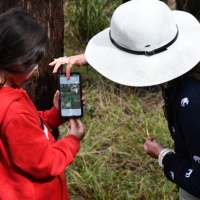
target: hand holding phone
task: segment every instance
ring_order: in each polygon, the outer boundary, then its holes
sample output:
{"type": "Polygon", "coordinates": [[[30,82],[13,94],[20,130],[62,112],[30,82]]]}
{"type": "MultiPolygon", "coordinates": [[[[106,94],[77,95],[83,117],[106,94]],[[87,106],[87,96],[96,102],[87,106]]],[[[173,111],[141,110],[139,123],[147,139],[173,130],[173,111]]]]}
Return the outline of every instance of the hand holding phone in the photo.
{"type": "Polygon", "coordinates": [[[82,100],[82,92],[81,75],[78,73],[72,73],[70,74],[70,78],[68,81],[66,78],[66,74],[62,73],[64,74],[59,74],[59,88],[60,92],[59,105],[59,110],[61,118],[81,118],[83,115],[83,104],[81,98],[82,100]]]}
{"type": "Polygon", "coordinates": [[[85,130],[83,125],[81,121],[78,119],[74,119],[76,120],[71,119],[70,122],[69,126],[68,127],[70,128],[69,135],[72,134],[70,135],[75,135],[79,140],[80,141],[84,138],[85,134],[85,130]]]}

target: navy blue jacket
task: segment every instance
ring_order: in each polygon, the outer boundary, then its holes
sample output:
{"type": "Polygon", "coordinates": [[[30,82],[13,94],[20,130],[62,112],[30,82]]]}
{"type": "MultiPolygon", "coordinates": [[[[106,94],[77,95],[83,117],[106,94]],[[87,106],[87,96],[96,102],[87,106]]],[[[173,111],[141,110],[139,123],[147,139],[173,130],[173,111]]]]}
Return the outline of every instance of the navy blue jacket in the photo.
{"type": "Polygon", "coordinates": [[[171,135],[174,141],[176,154],[168,154],[164,157],[163,161],[164,167],[164,172],[166,176],[171,182],[176,183],[180,187],[195,197],[200,198],[200,81],[194,79],[190,77],[186,77],[183,84],[177,91],[172,85],[169,89],[165,89],[166,95],[165,102],[167,110],[167,114],[169,119],[168,124],[171,135]]]}

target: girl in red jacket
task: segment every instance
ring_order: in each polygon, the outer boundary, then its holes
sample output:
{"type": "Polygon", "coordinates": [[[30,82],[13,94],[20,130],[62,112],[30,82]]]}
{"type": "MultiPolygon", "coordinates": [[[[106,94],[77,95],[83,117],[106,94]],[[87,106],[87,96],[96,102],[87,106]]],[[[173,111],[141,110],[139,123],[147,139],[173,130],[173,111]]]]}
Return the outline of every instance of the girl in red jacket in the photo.
{"type": "Polygon", "coordinates": [[[0,176],[0,200],[65,200],[69,199],[67,189],[64,170],[74,159],[80,148],[80,141],[84,136],[84,127],[80,120],[70,120],[70,131],[68,137],[55,141],[50,129],[54,129],[66,121],[59,117],[58,106],[59,91],[54,95],[54,105],[52,109],[44,112],[38,112],[24,90],[17,85],[25,81],[32,73],[49,48],[49,40],[47,34],[42,26],[31,16],[19,9],[12,9],[0,15],[0,83],[1,87],[0,92],[0,176]]]}

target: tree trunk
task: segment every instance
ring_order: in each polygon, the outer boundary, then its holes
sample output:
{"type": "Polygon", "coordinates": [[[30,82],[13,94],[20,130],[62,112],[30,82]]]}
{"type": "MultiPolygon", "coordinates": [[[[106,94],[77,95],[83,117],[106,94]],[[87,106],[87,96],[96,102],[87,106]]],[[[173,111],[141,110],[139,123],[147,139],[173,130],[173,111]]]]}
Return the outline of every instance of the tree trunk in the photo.
{"type": "Polygon", "coordinates": [[[180,10],[185,11],[190,13],[200,21],[200,1],[198,0],[176,0],[177,10],[180,10]]]}
{"type": "MultiPolygon", "coordinates": [[[[0,14],[11,8],[16,7],[20,7],[25,9],[41,23],[46,30],[50,39],[51,43],[50,51],[40,63],[38,68],[30,78],[26,82],[21,85],[27,93],[33,102],[37,109],[42,111],[50,109],[53,105],[53,100],[54,94],[57,88],[57,74],[52,74],[53,68],[48,65],[55,58],[63,56],[64,50],[63,37],[64,39],[64,21],[63,4],[63,0],[58,0],[60,1],[54,0],[0,0],[0,14]]],[[[54,137],[57,138],[58,136],[58,129],[53,132],[54,137]]],[[[62,69],[59,69],[59,73],[61,73],[62,69]]]]}

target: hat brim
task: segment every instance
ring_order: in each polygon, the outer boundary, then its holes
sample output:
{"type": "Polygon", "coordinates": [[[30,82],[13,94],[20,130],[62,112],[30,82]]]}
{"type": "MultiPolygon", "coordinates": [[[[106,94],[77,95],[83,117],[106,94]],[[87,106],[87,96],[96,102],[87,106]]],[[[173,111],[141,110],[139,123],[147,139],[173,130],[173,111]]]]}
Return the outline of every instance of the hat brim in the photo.
{"type": "Polygon", "coordinates": [[[86,59],[90,65],[94,68],[100,73],[107,78],[117,83],[129,86],[148,86],[160,84],[168,81],[178,77],[184,74],[194,67],[200,60],[200,25],[198,21],[190,14],[185,12],[179,11],[172,11],[173,16],[176,23],[179,29],[179,34],[178,38],[175,43],[170,46],[167,50],[161,53],[151,56],[137,55],[125,52],[115,47],[110,40],[109,36],[109,32],[110,28],[108,28],[94,36],[87,45],[85,53],[86,59]]]}

